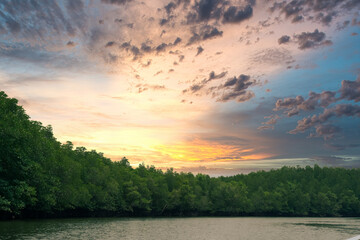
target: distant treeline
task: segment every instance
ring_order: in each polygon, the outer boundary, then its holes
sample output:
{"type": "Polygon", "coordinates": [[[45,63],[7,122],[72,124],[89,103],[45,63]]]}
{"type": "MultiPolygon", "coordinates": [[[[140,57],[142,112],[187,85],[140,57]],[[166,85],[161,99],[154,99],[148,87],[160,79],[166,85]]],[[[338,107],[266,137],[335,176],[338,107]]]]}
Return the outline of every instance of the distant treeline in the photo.
{"type": "Polygon", "coordinates": [[[243,215],[272,216],[360,216],[360,169],[327,168],[313,167],[284,167],[278,170],[262,171],[245,175],[212,178],[205,174],[178,173],[170,169],[164,172],[152,166],[141,165],[137,168],[132,168],[126,158],[115,163],[96,151],[88,151],[83,147],[74,148],[70,141],[63,145],[54,138],[51,126],[44,127],[40,122],[30,121],[23,108],[17,104],[17,99],[8,98],[4,92],[0,92],[0,218],[90,216],[239,216],[243,215]]]}

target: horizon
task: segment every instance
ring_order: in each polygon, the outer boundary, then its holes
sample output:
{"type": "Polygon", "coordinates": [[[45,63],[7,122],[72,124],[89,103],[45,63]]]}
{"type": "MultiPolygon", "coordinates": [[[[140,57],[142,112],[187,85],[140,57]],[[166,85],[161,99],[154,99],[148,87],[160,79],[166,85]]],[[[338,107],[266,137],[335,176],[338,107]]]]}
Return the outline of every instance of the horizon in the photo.
{"type": "Polygon", "coordinates": [[[360,1],[310,1],[200,0],[158,0],[147,3],[135,0],[98,0],[46,1],[39,3],[27,1],[1,1],[0,6],[0,89],[10,97],[18,99],[31,119],[53,127],[55,137],[61,142],[71,141],[74,145],[95,149],[114,161],[127,157],[133,167],[141,163],[161,169],[173,168],[177,172],[205,173],[214,176],[226,176],[291,166],[320,166],[354,168],[360,167],[360,40],[360,1]]]}

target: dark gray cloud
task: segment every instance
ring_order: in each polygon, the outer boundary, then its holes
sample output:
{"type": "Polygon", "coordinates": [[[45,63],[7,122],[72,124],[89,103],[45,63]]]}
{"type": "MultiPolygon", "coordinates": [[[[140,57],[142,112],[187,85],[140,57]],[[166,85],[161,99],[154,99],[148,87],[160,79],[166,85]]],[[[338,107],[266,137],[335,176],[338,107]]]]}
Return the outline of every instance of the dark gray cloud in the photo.
{"type": "Polygon", "coordinates": [[[292,20],[292,23],[295,23],[300,22],[304,20],[304,17],[300,15],[295,16],[292,20]]]}
{"type": "MultiPolygon", "coordinates": [[[[298,1],[294,0],[296,1],[291,1],[288,3],[285,2],[285,1],[280,4],[277,5],[286,16],[286,17],[290,17],[295,15],[295,16],[299,14],[303,9],[303,1],[298,1]]],[[[275,6],[274,4],[273,8],[275,6]]]]}
{"type": "Polygon", "coordinates": [[[117,55],[110,53],[108,53],[103,56],[105,62],[109,64],[112,64],[117,63],[117,62],[119,58],[117,55]]]}
{"type": "Polygon", "coordinates": [[[101,0],[101,2],[109,4],[116,4],[120,5],[133,1],[131,0],[101,0]]]}
{"type": "Polygon", "coordinates": [[[337,100],[335,96],[337,92],[325,91],[323,92],[319,94],[314,92],[310,92],[309,95],[308,99],[305,100],[302,96],[297,96],[294,98],[289,98],[281,99],[277,100],[276,104],[275,105],[274,111],[277,111],[285,109],[285,113],[290,117],[296,115],[302,110],[307,111],[314,111],[317,106],[326,107],[332,103],[336,102],[337,100]]]}
{"type": "Polygon", "coordinates": [[[168,45],[169,44],[163,43],[159,45],[155,48],[156,52],[161,52],[165,51],[168,45]]]}
{"type": "Polygon", "coordinates": [[[269,8],[271,12],[278,11],[286,16],[284,17],[294,23],[304,20],[303,16],[308,16],[308,19],[314,20],[322,23],[328,26],[333,20],[335,16],[348,14],[345,10],[352,10],[357,8],[360,6],[359,1],[355,0],[315,0],[317,1],[309,0],[294,0],[290,1],[281,1],[283,2],[274,1],[273,5],[269,8]]]}
{"type": "Polygon", "coordinates": [[[181,42],[183,40],[179,37],[177,37],[174,42],[173,45],[175,46],[181,42]]]}
{"type": "Polygon", "coordinates": [[[343,80],[341,84],[340,92],[341,96],[340,95],[341,99],[351,100],[357,102],[359,102],[360,100],[360,76],[359,74],[356,81],[343,80]]]}
{"type": "Polygon", "coordinates": [[[166,24],[171,20],[169,19],[164,18],[160,19],[160,23],[159,21],[160,26],[164,26],[166,24]]]}
{"type": "Polygon", "coordinates": [[[7,18],[5,24],[6,22],[6,25],[8,29],[11,33],[15,34],[20,32],[21,28],[20,24],[18,22],[11,18],[7,18]]]}
{"type": "Polygon", "coordinates": [[[116,42],[112,41],[110,41],[104,46],[107,47],[111,47],[116,45],[116,42]]]}
{"type": "Polygon", "coordinates": [[[170,15],[172,12],[177,6],[174,2],[171,2],[166,5],[164,7],[168,15],[170,15]]]}
{"type": "Polygon", "coordinates": [[[285,110],[284,112],[290,117],[299,114],[300,110],[309,111],[313,111],[317,107],[327,107],[331,104],[336,102],[340,100],[347,100],[356,102],[360,102],[360,76],[355,81],[343,80],[341,83],[341,88],[337,91],[324,91],[321,93],[310,92],[309,96],[306,100],[301,96],[297,96],[294,98],[286,98],[277,100],[275,106],[274,111],[285,110]],[[337,92],[341,96],[336,97],[337,92]]]}
{"type": "Polygon", "coordinates": [[[140,49],[138,47],[134,46],[133,45],[130,49],[130,50],[134,57],[134,61],[135,60],[141,55],[140,49]]]}
{"type": "Polygon", "coordinates": [[[224,13],[223,18],[223,22],[226,23],[237,23],[250,18],[253,14],[253,8],[249,5],[248,5],[244,8],[240,8],[233,6],[229,7],[224,13]]]}
{"type": "Polygon", "coordinates": [[[147,43],[142,43],[141,46],[141,50],[146,53],[148,53],[152,51],[152,47],[146,44],[147,43]]]}
{"type": "Polygon", "coordinates": [[[336,16],[336,13],[334,12],[327,14],[320,13],[316,15],[316,19],[320,22],[325,25],[330,25],[330,24],[335,16],[336,16]]]}
{"type": "Polygon", "coordinates": [[[315,126],[316,131],[314,135],[313,133],[308,137],[322,137],[326,140],[332,139],[335,135],[335,134],[340,132],[340,128],[336,126],[330,124],[327,124],[323,125],[319,125],[315,126]]]}
{"type": "Polygon", "coordinates": [[[358,22],[357,18],[353,18],[352,22],[351,23],[352,26],[360,26],[360,19],[358,22]]]}
{"type": "Polygon", "coordinates": [[[198,46],[197,48],[197,52],[196,56],[200,55],[204,50],[201,46],[198,46]]]}
{"type": "Polygon", "coordinates": [[[345,21],[341,23],[339,23],[337,24],[337,28],[335,29],[339,30],[342,30],[349,26],[350,25],[350,21],[348,20],[345,21]]]}
{"type": "Polygon", "coordinates": [[[229,79],[222,85],[217,88],[224,91],[217,99],[217,101],[222,102],[226,102],[231,100],[235,100],[238,102],[243,102],[249,100],[255,96],[255,95],[252,91],[248,90],[249,87],[258,84],[258,82],[254,80],[251,79],[249,75],[246,75],[242,74],[238,77],[234,77],[229,79]]]}
{"type": "Polygon", "coordinates": [[[198,42],[203,41],[210,39],[212,39],[218,37],[222,37],[223,31],[218,30],[216,27],[208,25],[204,25],[206,26],[201,26],[198,30],[194,29],[193,28],[192,35],[188,41],[187,45],[190,45],[198,42]]]}
{"type": "Polygon", "coordinates": [[[295,129],[292,130],[288,133],[295,134],[301,132],[303,132],[312,127],[317,125],[321,125],[325,123],[331,118],[336,116],[337,117],[347,116],[352,117],[360,117],[360,106],[356,105],[346,104],[339,104],[332,108],[325,109],[323,113],[318,115],[314,115],[311,117],[307,117],[300,120],[299,120],[297,125],[295,129]]]}
{"type": "Polygon", "coordinates": [[[329,40],[326,40],[325,37],[326,37],[325,33],[321,32],[317,29],[313,31],[315,32],[303,32],[300,34],[295,34],[294,36],[295,42],[297,42],[299,46],[299,49],[303,50],[306,49],[315,48],[321,46],[330,45],[333,43],[329,40]]]}
{"type": "Polygon", "coordinates": [[[286,43],[290,41],[290,36],[286,35],[284,35],[278,39],[278,43],[281,44],[282,44],[286,43]]]}
{"type": "Polygon", "coordinates": [[[329,156],[316,156],[311,158],[313,159],[320,163],[321,165],[324,164],[327,166],[342,167],[350,167],[348,168],[354,167],[358,167],[360,162],[359,159],[355,159],[350,157],[329,156]]]}
{"type": "Polygon", "coordinates": [[[85,28],[86,30],[87,18],[87,14],[85,13],[84,6],[85,8],[83,1],[81,0],[67,0],[66,3],[67,14],[69,15],[71,23],[78,28],[79,32],[81,32],[84,34],[86,33],[85,28]]]}
{"type": "Polygon", "coordinates": [[[164,7],[167,17],[162,19],[159,24],[164,24],[168,22],[177,15],[175,11],[179,6],[183,6],[182,10],[187,11],[185,20],[186,24],[192,25],[203,22],[216,21],[221,21],[224,23],[238,23],[242,21],[251,17],[253,13],[253,6],[255,5],[255,1],[251,1],[233,2],[225,0],[201,0],[192,2],[188,0],[184,1],[177,1],[173,1],[165,5],[164,7]]]}
{"type": "Polygon", "coordinates": [[[220,36],[222,36],[223,32],[224,31],[219,31],[217,28],[213,27],[214,28],[207,29],[203,32],[202,33],[202,39],[205,40],[220,36]]]}
{"type": "Polygon", "coordinates": [[[78,32],[84,33],[84,29],[87,17],[84,11],[84,3],[80,0],[68,0],[59,2],[54,0],[42,1],[25,0],[21,1],[16,1],[4,0],[0,2],[0,23],[2,22],[7,28],[9,33],[28,41],[45,41],[54,37],[64,35],[73,36],[78,32]]]}
{"type": "Polygon", "coordinates": [[[221,16],[225,2],[224,0],[200,0],[199,2],[195,2],[193,7],[192,5],[192,7],[193,11],[189,12],[187,16],[187,22],[188,24],[197,22],[206,21],[213,19],[214,19],[218,20],[221,16]]]}
{"type": "Polygon", "coordinates": [[[310,133],[310,137],[322,137],[326,140],[333,138],[336,134],[340,132],[340,128],[329,123],[330,119],[335,117],[339,118],[344,116],[349,117],[360,117],[360,106],[355,104],[347,103],[336,104],[340,101],[351,101],[355,103],[360,101],[360,79],[359,75],[355,81],[343,80],[341,83],[341,88],[337,91],[324,91],[321,93],[310,92],[309,96],[306,100],[301,96],[297,96],[294,98],[286,98],[277,100],[274,111],[278,111],[283,110],[283,113],[290,117],[297,115],[302,111],[314,111],[320,108],[323,108],[323,112],[317,115],[305,117],[299,120],[295,129],[292,130],[288,133],[295,134],[307,131],[308,129],[315,128],[315,133],[310,133]],[[331,104],[333,107],[328,108],[331,104]]]}
{"type": "Polygon", "coordinates": [[[219,74],[215,74],[215,73],[213,70],[209,75],[209,77],[207,81],[208,82],[215,79],[219,79],[225,77],[227,73],[228,72],[222,72],[219,74]]]}
{"type": "Polygon", "coordinates": [[[351,148],[359,148],[360,146],[360,144],[337,144],[327,143],[326,142],[325,147],[338,151],[340,151],[345,150],[351,148]]]}
{"type": "MultiPolygon", "coordinates": [[[[72,69],[74,68],[79,69],[88,68],[88,62],[80,60],[72,56],[67,55],[57,52],[51,52],[47,51],[42,48],[19,43],[9,44],[0,43],[0,61],[7,61],[7,65],[13,61],[16,61],[18,65],[20,62],[25,63],[33,64],[39,66],[47,68],[68,69],[72,69]]],[[[73,44],[70,40],[69,48],[73,44]]]]}
{"type": "Polygon", "coordinates": [[[0,54],[1,58],[10,58],[22,61],[41,63],[49,62],[54,59],[54,55],[44,51],[39,51],[40,49],[35,47],[31,47],[27,45],[21,44],[1,44],[0,47],[0,54]]]}
{"type": "Polygon", "coordinates": [[[71,47],[77,46],[76,45],[76,43],[72,41],[68,41],[66,45],[66,46],[71,47]]]}
{"type": "MultiPolygon", "coordinates": [[[[178,37],[173,41],[175,42],[166,43],[162,43],[156,46],[151,46],[150,44],[146,42],[142,43],[140,47],[131,44],[131,41],[127,42],[124,42],[118,46],[120,49],[125,50],[129,52],[133,55],[134,59],[135,60],[136,60],[142,57],[147,54],[154,53],[159,53],[164,52],[168,49],[173,47],[176,46],[181,43],[182,39],[178,37]]],[[[113,41],[109,41],[105,46],[106,47],[111,47],[117,44],[117,43],[113,41]]]]}
{"type": "Polygon", "coordinates": [[[211,73],[210,71],[209,77],[204,79],[200,82],[194,84],[187,89],[183,90],[183,93],[189,93],[193,94],[204,88],[209,82],[213,80],[220,79],[226,76],[227,72],[221,72],[220,74],[216,74],[213,70],[211,73]]]}

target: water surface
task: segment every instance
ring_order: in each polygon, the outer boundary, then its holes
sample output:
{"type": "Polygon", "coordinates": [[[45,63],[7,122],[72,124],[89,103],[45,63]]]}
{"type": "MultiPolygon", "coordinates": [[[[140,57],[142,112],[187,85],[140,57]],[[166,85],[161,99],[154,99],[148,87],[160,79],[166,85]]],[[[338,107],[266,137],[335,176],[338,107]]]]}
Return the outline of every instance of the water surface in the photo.
{"type": "Polygon", "coordinates": [[[221,239],[262,240],[292,240],[314,240],[337,240],[350,238],[360,234],[360,218],[266,218],[250,217],[224,218],[214,217],[211,218],[107,218],[65,219],[43,220],[11,221],[0,222],[0,239],[122,239],[126,240],[143,239],[162,239],[179,240],[186,239],[217,240],[221,239]]]}

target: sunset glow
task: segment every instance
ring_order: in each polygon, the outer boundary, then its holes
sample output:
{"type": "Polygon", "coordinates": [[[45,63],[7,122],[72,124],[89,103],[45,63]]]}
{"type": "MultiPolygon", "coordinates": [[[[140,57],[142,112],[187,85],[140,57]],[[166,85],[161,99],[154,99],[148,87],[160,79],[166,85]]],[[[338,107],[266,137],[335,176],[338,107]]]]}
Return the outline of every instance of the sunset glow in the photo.
{"type": "Polygon", "coordinates": [[[72,141],[74,145],[98,150],[116,162],[126,155],[132,165],[136,166],[141,163],[158,167],[225,175],[279,167],[283,165],[306,165],[312,163],[329,166],[360,167],[360,78],[359,1],[262,1],[244,0],[218,1],[202,0],[162,0],[148,1],[126,0],[96,0],[42,1],[34,5],[31,1],[6,1],[0,2],[0,90],[19,100],[31,118],[53,127],[54,133],[60,142],[72,141]]]}

